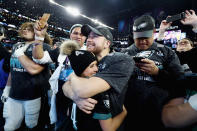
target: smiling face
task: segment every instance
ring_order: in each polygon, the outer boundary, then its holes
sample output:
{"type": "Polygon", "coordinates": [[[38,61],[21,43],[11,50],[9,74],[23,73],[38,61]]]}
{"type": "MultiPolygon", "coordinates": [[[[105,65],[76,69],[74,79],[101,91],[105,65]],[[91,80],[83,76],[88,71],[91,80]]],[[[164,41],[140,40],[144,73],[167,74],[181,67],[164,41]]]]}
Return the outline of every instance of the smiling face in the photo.
{"type": "Polygon", "coordinates": [[[70,39],[73,40],[74,40],[79,43],[80,47],[82,47],[86,39],[86,37],[82,35],[81,31],[81,27],[75,27],[72,31],[70,35],[70,39]]]}
{"type": "Polygon", "coordinates": [[[96,75],[97,70],[98,72],[97,61],[93,61],[83,72],[81,75],[83,77],[90,77],[94,75],[95,73],[96,75]]]}
{"type": "Polygon", "coordinates": [[[100,53],[105,49],[108,49],[110,44],[109,45],[109,41],[103,36],[98,35],[93,32],[92,32],[88,35],[87,44],[87,50],[94,53],[96,55],[100,53]]]}

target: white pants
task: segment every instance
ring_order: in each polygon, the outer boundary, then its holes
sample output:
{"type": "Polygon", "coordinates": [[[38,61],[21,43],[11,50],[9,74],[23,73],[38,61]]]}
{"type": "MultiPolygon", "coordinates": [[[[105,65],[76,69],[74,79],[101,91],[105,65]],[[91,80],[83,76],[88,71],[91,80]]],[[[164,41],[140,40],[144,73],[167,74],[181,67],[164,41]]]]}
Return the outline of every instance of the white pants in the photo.
{"type": "Polygon", "coordinates": [[[5,118],[5,122],[4,129],[6,131],[13,131],[19,128],[20,127],[24,117],[25,115],[25,121],[26,125],[28,128],[32,128],[36,126],[38,122],[39,115],[41,104],[41,98],[39,98],[31,100],[24,101],[18,100],[13,99],[9,97],[7,101],[4,103],[3,116],[5,118]]]}

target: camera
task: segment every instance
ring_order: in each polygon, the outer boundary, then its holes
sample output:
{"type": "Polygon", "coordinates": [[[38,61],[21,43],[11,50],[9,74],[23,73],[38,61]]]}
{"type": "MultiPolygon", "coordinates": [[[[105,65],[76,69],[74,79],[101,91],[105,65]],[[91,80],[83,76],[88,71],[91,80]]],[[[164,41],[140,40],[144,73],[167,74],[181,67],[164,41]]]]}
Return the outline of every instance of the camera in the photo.
{"type": "Polygon", "coordinates": [[[141,60],[146,58],[142,57],[138,57],[134,56],[133,58],[136,63],[138,63],[143,62],[141,60]]]}
{"type": "Polygon", "coordinates": [[[166,22],[169,22],[167,23],[176,21],[178,20],[181,20],[185,18],[185,12],[182,12],[182,13],[171,16],[166,18],[166,22]]]}

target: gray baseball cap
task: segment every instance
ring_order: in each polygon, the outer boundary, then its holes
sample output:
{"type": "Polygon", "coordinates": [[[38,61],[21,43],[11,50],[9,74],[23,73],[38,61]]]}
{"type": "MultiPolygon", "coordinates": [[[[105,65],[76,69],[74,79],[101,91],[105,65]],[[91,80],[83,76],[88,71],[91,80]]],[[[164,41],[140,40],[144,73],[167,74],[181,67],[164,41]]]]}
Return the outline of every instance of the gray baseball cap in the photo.
{"type": "Polygon", "coordinates": [[[149,15],[143,15],[141,16],[134,21],[133,28],[133,37],[134,39],[144,37],[148,37],[146,38],[152,37],[154,31],[155,25],[155,21],[153,17],[149,15]]]}

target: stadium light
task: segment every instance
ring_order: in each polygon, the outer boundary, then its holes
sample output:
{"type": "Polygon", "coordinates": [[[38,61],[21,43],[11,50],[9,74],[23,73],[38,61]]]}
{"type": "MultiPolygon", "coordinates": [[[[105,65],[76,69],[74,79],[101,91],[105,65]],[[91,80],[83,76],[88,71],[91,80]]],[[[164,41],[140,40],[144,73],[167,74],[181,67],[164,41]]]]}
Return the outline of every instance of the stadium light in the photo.
{"type": "Polygon", "coordinates": [[[68,12],[74,16],[79,16],[80,15],[80,11],[78,9],[71,7],[67,7],[65,8],[67,12],[68,12]]]}
{"type": "Polygon", "coordinates": [[[114,28],[111,27],[104,24],[96,19],[91,18],[85,15],[81,14],[79,10],[75,8],[71,7],[66,7],[57,3],[53,0],[49,0],[50,3],[51,1],[51,3],[63,8],[67,10],[66,11],[70,13],[71,15],[76,16],[81,16],[88,19],[96,24],[103,25],[101,26],[107,27],[113,30],[114,28]]]}

